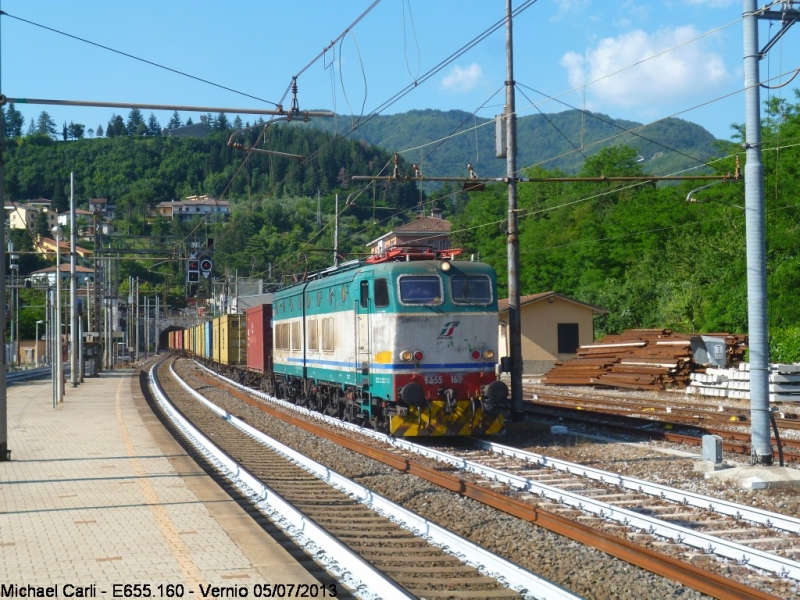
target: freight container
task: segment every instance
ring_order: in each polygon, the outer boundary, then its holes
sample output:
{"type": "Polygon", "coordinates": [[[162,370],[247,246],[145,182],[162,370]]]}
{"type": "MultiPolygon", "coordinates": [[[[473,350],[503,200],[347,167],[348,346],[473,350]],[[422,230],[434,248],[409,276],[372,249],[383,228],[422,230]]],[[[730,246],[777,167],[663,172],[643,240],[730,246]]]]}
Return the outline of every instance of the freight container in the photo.
{"type": "Polygon", "coordinates": [[[227,365],[241,365],[246,363],[246,315],[232,314],[234,315],[222,315],[214,320],[213,343],[215,358],[219,363],[227,365]]]}
{"type": "Polygon", "coordinates": [[[273,341],[272,330],[272,304],[263,304],[246,309],[246,349],[247,369],[262,373],[267,373],[271,371],[272,365],[272,345],[273,341]]]}
{"type": "Polygon", "coordinates": [[[213,355],[213,345],[212,341],[213,335],[213,325],[211,321],[207,321],[204,325],[204,345],[203,356],[207,359],[212,359],[213,355]]]}

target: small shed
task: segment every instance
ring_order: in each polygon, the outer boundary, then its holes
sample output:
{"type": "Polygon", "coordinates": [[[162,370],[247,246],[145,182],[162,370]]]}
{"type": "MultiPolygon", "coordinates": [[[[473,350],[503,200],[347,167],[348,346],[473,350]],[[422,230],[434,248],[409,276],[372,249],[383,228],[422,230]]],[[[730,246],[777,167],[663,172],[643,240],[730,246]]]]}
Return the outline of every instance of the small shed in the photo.
{"type": "MultiPolygon", "coordinates": [[[[520,303],[521,337],[523,372],[529,375],[537,375],[545,373],[554,366],[557,361],[565,361],[576,357],[579,346],[592,344],[594,340],[594,315],[608,314],[606,310],[574,299],[555,292],[551,291],[537,294],[521,296],[520,303]]],[[[498,303],[500,320],[499,337],[500,356],[510,356],[508,337],[508,299],[501,299],[498,303]]]]}

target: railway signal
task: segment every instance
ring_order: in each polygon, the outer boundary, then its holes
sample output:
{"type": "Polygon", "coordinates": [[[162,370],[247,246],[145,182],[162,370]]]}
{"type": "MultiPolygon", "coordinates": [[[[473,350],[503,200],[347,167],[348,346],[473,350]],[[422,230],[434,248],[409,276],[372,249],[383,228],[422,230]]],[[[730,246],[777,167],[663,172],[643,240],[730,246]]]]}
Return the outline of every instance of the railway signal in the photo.
{"type": "Polygon", "coordinates": [[[204,278],[208,278],[209,275],[212,269],[212,261],[208,258],[200,260],[199,269],[202,274],[204,278]]]}
{"type": "Polygon", "coordinates": [[[199,283],[200,279],[200,261],[196,259],[189,259],[187,263],[187,283],[192,284],[199,283]]]}

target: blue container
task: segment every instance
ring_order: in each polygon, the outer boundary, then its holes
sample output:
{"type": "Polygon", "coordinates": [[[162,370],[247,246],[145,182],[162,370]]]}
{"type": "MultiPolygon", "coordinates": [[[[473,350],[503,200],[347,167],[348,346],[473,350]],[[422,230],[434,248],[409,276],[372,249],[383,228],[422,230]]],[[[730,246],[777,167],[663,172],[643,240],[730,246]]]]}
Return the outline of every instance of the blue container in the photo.
{"type": "Polygon", "coordinates": [[[208,320],[204,325],[205,329],[204,344],[204,351],[203,356],[207,359],[212,359],[213,355],[213,328],[212,321],[208,320]]]}

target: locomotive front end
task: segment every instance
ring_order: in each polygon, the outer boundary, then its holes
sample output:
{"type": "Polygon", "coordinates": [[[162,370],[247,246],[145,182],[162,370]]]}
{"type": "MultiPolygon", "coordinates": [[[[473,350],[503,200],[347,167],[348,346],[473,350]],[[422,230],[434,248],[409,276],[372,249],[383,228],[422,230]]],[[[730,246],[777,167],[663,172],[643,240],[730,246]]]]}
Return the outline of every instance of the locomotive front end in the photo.
{"type": "Polygon", "coordinates": [[[386,365],[387,382],[392,389],[384,396],[393,399],[384,406],[389,433],[396,436],[455,436],[502,433],[509,395],[507,385],[496,378],[495,369],[498,359],[498,317],[496,301],[496,281],[492,267],[481,263],[440,261],[426,261],[397,266],[393,278],[396,301],[394,314],[384,316],[375,332],[376,347],[392,347],[375,355],[376,368],[386,365]]]}

